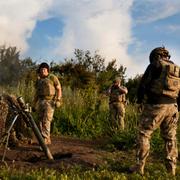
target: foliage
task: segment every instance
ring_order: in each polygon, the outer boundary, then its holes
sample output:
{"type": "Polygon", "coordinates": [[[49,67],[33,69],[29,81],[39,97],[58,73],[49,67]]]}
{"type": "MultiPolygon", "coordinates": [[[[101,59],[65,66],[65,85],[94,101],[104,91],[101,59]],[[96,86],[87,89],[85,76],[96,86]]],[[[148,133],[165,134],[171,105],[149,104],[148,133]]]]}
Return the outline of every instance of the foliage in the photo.
{"type": "Polygon", "coordinates": [[[16,179],[21,180],[25,179],[32,180],[38,179],[51,180],[67,180],[71,179],[76,180],[92,180],[96,179],[99,180],[103,179],[112,180],[110,179],[117,180],[130,180],[128,179],[135,180],[147,180],[145,179],[152,180],[157,179],[162,180],[166,179],[173,180],[178,179],[180,178],[179,167],[177,170],[177,174],[174,178],[169,174],[167,172],[164,166],[158,162],[154,164],[149,164],[146,169],[146,172],[144,176],[142,176],[136,173],[130,174],[128,172],[128,168],[130,164],[126,161],[128,160],[124,158],[124,161],[123,161],[117,157],[121,154],[117,154],[113,156],[107,160],[107,164],[104,165],[97,168],[86,169],[81,166],[75,166],[71,168],[67,169],[63,169],[63,164],[60,165],[61,170],[45,169],[39,169],[27,171],[14,169],[10,169],[2,167],[1,166],[0,177],[5,180],[8,179],[16,179]]]}
{"type": "Polygon", "coordinates": [[[16,85],[17,81],[20,77],[21,71],[21,66],[19,58],[19,53],[16,48],[17,47],[11,47],[5,48],[7,47],[3,46],[0,49],[0,79],[1,85],[8,85],[6,84],[12,85],[16,85]]]}
{"type": "Polygon", "coordinates": [[[87,86],[91,85],[91,86],[95,83],[96,79],[96,74],[101,71],[104,70],[104,60],[101,56],[97,54],[97,52],[93,55],[90,54],[90,51],[85,51],[87,52],[81,51],[83,50],[76,49],[74,53],[75,54],[75,58],[67,59],[65,59],[65,63],[61,65],[57,65],[54,67],[52,67],[52,72],[53,70],[56,74],[58,72],[63,78],[62,77],[62,82],[64,86],[69,86],[73,89],[78,88],[84,88],[87,86]]]}
{"type": "Polygon", "coordinates": [[[127,83],[126,84],[127,90],[128,88],[128,92],[127,96],[130,102],[136,102],[137,98],[137,91],[139,83],[140,83],[141,75],[139,75],[135,76],[132,80],[132,78],[128,79],[127,83]]]}
{"type": "Polygon", "coordinates": [[[100,98],[97,93],[97,91],[95,91],[90,87],[86,88],[88,89],[73,91],[69,88],[64,89],[63,98],[63,104],[62,108],[56,110],[54,117],[55,119],[53,127],[56,127],[56,133],[58,133],[58,128],[60,133],[64,133],[70,135],[75,135],[79,137],[93,137],[101,135],[104,133],[107,122],[107,111],[108,113],[107,106],[107,98],[100,98]]]}
{"type": "Polygon", "coordinates": [[[98,52],[95,52],[92,56],[89,50],[84,52],[84,51],[77,49],[76,49],[74,53],[75,54],[75,58],[67,59],[65,59],[65,63],[60,65],[55,64],[53,65],[52,63],[52,68],[51,68],[54,73],[62,75],[61,76],[61,81],[64,87],[65,86],[69,86],[73,89],[83,89],[89,86],[90,86],[102,92],[108,88],[111,84],[117,75],[118,76],[122,77],[123,83],[125,82],[125,76],[126,68],[124,68],[121,64],[118,68],[116,64],[116,59],[113,60],[108,63],[107,67],[105,67],[105,59],[98,54],[98,52]]]}
{"type": "Polygon", "coordinates": [[[125,76],[126,68],[124,68],[121,64],[119,68],[117,68],[116,61],[116,59],[115,59],[111,61],[110,61],[105,69],[105,70],[100,72],[97,78],[97,84],[99,84],[99,91],[102,92],[106,90],[112,83],[117,76],[122,78],[122,86],[125,82],[125,76]]]}
{"type": "Polygon", "coordinates": [[[30,58],[25,59],[24,61],[19,59],[20,53],[16,47],[10,47],[6,48],[5,46],[1,46],[0,51],[0,85],[3,86],[17,86],[18,82],[22,79],[21,78],[26,72],[29,68],[35,65],[30,58]]]}
{"type": "MultiPolygon", "coordinates": [[[[52,129],[52,134],[60,134],[92,139],[102,137],[107,137],[108,141],[105,149],[109,151],[116,152],[120,150],[128,152],[131,149],[135,149],[137,132],[140,114],[136,104],[136,92],[141,76],[137,76],[133,79],[129,79],[126,83],[125,76],[126,68],[122,66],[118,67],[116,65],[116,60],[112,60],[105,68],[104,62],[106,60],[96,52],[93,56],[89,51],[85,52],[76,48],[75,53],[75,58],[67,59],[64,64],[60,64],[50,63],[51,71],[59,77],[63,88],[63,105],[55,111],[52,129]],[[125,131],[116,130],[112,130],[109,125],[109,119],[108,98],[103,93],[110,85],[116,76],[121,76],[125,85],[126,85],[129,91],[128,96],[130,103],[126,105],[125,127],[125,131]]],[[[19,53],[15,47],[3,47],[0,51],[0,84],[2,91],[23,96],[27,102],[31,103],[34,92],[34,81],[36,77],[36,71],[37,65],[30,57],[23,60],[19,60],[19,53]]],[[[0,171],[0,177],[6,177],[3,179],[77,179],[143,179],[138,174],[130,175],[123,171],[121,171],[130,166],[129,161],[125,162],[122,159],[118,161],[118,157],[108,159],[108,165],[95,169],[85,170],[81,168],[76,168],[69,171],[58,172],[54,170],[43,170],[28,172],[14,171],[10,172],[7,168],[0,171]]],[[[146,179],[172,179],[161,166],[154,164],[147,166],[146,179]]],[[[160,136],[160,132],[158,129],[153,135],[151,143],[152,151],[155,154],[161,154],[164,144],[160,136]]],[[[180,141],[180,129],[178,126],[178,133],[177,137],[180,141]]],[[[180,178],[178,173],[177,178],[180,178]]]]}

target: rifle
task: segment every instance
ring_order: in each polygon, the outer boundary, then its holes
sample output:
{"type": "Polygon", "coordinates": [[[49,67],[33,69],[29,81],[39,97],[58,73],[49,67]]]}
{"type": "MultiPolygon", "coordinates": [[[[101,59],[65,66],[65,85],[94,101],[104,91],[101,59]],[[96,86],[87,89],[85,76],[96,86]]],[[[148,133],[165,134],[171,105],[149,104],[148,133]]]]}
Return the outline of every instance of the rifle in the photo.
{"type": "Polygon", "coordinates": [[[17,101],[19,106],[13,103],[10,103],[11,107],[14,111],[15,112],[15,116],[8,129],[4,136],[4,140],[6,140],[4,152],[2,159],[3,162],[4,160],[8,144],[10,133],[11,130],[19,115],[22,115],[24,120],[25,120],[26,125],[31,127],[42,149],[49,160],[53,160],[53,157],[48,147],[44,142],[44,140],[33,118],[31,114],[31,109],[27,103],[26,105],[22,97],[21,96],[17,98],[17,101]]]}

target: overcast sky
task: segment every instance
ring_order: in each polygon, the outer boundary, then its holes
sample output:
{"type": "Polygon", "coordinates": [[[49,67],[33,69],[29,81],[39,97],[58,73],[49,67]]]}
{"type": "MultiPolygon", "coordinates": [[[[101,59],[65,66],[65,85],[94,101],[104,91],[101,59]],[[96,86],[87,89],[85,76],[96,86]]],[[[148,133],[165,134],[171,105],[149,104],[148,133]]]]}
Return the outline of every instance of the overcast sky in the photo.
{"type": "Polygon", "coordinates": [[[173,61],[180,65],[180,0],[8,0],[4,1],[0,0],[0,45],[15,46],[20,50],[22,57],[30,57],[35,61],[40,62],[45,61],[49,62],[54,61],[58,63],[66,58],[73,58],[74,49],[90,50],[93,55],[96,50],[106,59],[106,64],[113,59],[117,59],[117,65],[122,65],[127,67],[127,77],[133,77],[137,74],[143,73],[149,62],[149,54],[152,49],[163,45],[169,50],[173,61]]]}

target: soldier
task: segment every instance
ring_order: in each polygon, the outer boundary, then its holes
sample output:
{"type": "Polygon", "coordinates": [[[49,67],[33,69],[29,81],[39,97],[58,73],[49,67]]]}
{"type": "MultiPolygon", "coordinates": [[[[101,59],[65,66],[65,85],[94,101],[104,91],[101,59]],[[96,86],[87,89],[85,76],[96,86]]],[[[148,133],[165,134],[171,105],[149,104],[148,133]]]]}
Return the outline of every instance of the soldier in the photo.
{"type": "Polygon", "coordinates": [[[130,168],[130,172],[138,172],[143,175],[144,173],[144,169],[147,157],[148,157],[150,148],[150,140],[153,132],[160,126],[161,134],[165,142],[166,154],[166,162],[165,164],[168,171],[174,175],[175,175],[176,171],[176,166],[178,154],[177,144],[176,139],[176,133],[178,118],[179,117],[178,110],[179,99],[180,83],[180,68],[171,61],[170,60],[170,56],[168,50],[163,47],[159,47],[152,50],[149,57],[150,63],[142,77],[139,87],[138,92],[138,104],[142,103],[146,99],[143,110],[139,127],[138,139],[137,158],[138,161],[136,165],[130,168]]]}
{"type": "Polygon", "coordinates": [[[112,85],[109,88],[107,92],[107,93],[109,96],[109,103],[110,115],[111,123],[113,128],[118,129],[124,130],[124,125],[125,109],[126,95],[128,92],[127,88],[123,86],[121,86],[121,79],[120,77],[116,77],[112,85]]]}
{"type": "MultiPolygon", "coordinates": [[[[0,136],[2,136],[6,135],[14,119],[17,114],[17,110],[21,109],[17,100],[16,96],[4,94],[0,96],[0,127],[1,131],[0,132],[0,136]]],[[[29,129],[26,124],[24,117],[21,115],[20,114],[17,118],[17,119],[11,129],[9,138],[8,145],[10,147],[16,147],[23,143],[28,143],[30,137],[29,130],[29,129]]]]}
{"type": "Polygon", "coordinates": [[[50,131],[51,127],[51,123],[52,121],[55,108],[55,107],[59,107],[61,105],[61,101],[62,95],[61,85],[57,77],[54,75],[50,73],[50,69],[48,64],[44,62],[42,63],[41,63],[37,71],[38,75],[38,77],[36,83],[36,92],[34,100],[34,106],[36,110],[37,108],[38,113],[38,117],[40,122],[39,125],[40,131],[44,139],[45,144],[51,144],[50,131]]]}

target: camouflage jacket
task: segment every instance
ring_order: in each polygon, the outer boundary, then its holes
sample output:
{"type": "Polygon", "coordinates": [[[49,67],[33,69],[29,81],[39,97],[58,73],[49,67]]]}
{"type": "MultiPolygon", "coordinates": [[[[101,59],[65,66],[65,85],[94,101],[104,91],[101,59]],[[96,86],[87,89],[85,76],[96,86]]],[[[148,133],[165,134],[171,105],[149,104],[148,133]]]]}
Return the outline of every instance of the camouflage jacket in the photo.
{"type": "Polygon", "coordinates": [[[108,89],[109,99],[109,103],[118,102],[126,102],[126,93],[125,93],[121,90],[124,89],[126,90],[127,88],[123,86],[119,86],[121,87],[114,85],[113,85],[108,89]]]}

